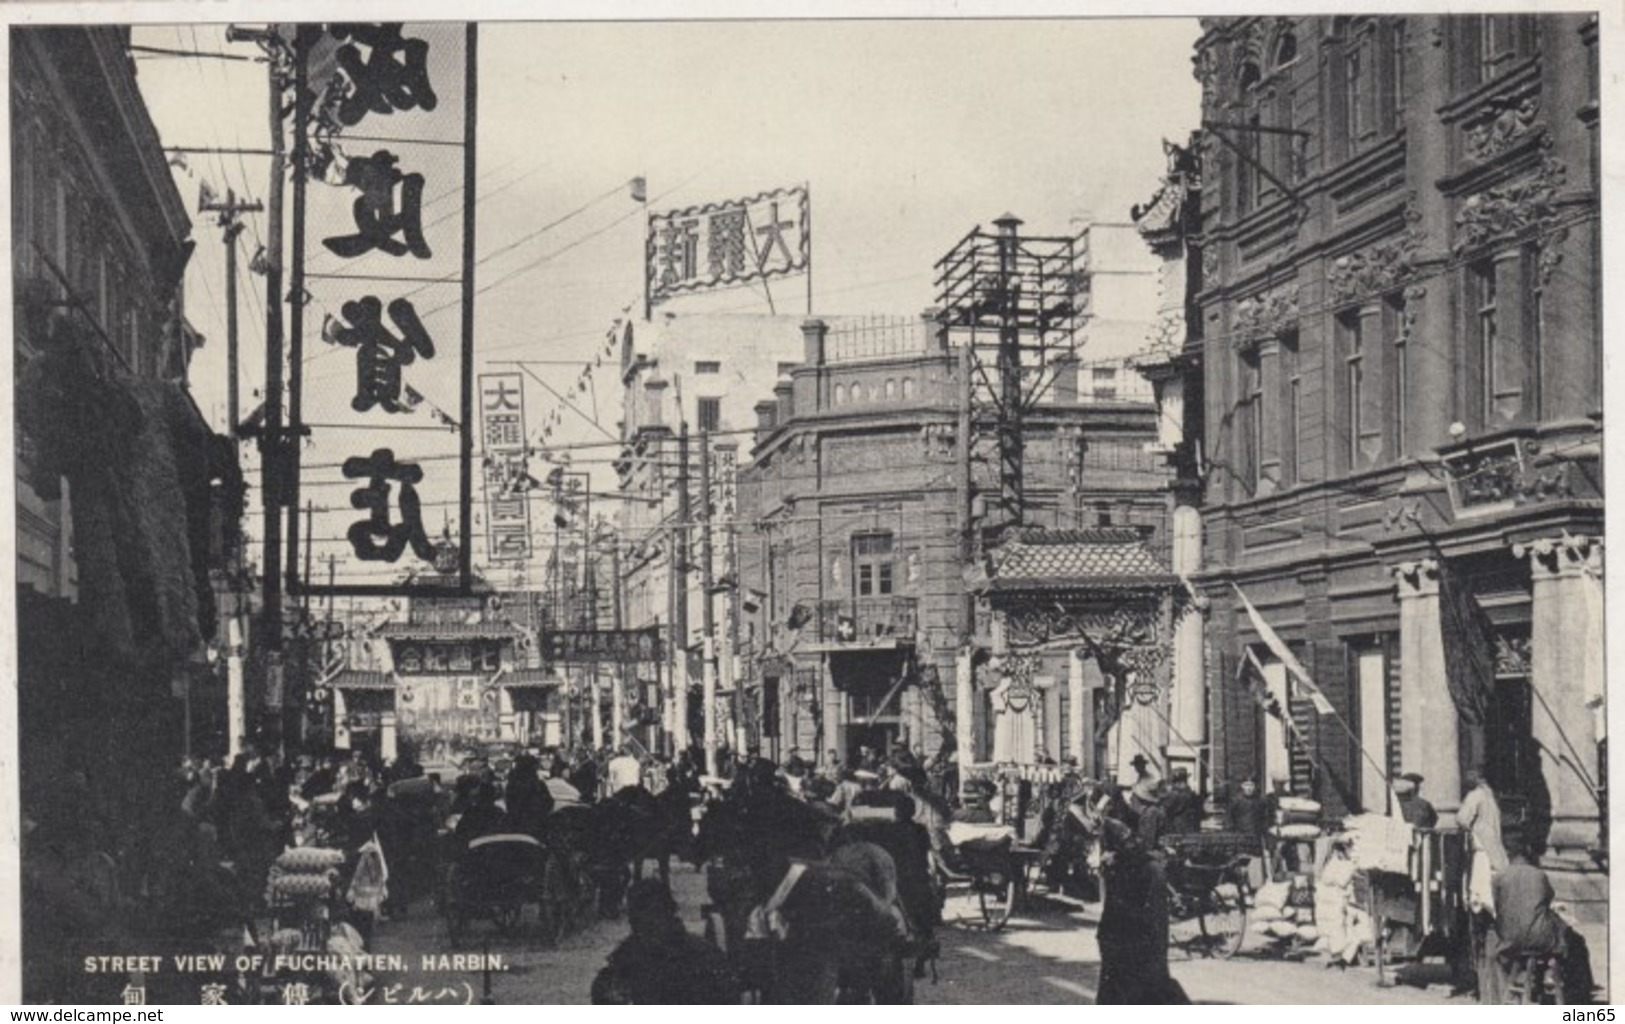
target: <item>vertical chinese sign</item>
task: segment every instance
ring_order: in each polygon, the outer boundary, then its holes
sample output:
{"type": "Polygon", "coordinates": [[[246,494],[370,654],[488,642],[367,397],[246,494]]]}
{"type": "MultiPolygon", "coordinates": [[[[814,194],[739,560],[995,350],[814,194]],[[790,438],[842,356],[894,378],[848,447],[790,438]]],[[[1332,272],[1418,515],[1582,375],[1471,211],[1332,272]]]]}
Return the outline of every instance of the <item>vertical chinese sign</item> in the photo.
{"type": "Polygon", "coordinates": [[[479,406],[481,439],[483,447],[483,482],[486,510],[487,562],[528,562],[531,555],[531,542],[528,493],[535,482],[528,475],[526,457],[526,435],[522,376],[517,373],[482,374],[479,379],[479,406]]]}
{"type": "Polygon", "coordinates": [[[476,26],[450,23],[358,24],[300,25],[294,35],[293,180],[289,419],[298,441],[291,459],[289,574],[295,593],[372,595],[469,592],[472,582],[473,339],[476,26]]]}

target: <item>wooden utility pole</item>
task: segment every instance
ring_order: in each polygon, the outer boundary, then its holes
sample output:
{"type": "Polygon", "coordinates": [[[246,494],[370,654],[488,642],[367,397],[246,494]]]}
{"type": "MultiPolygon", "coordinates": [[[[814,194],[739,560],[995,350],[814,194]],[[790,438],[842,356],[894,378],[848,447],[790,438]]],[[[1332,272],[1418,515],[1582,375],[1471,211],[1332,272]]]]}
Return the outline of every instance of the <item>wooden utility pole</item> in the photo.
{"type": "Polygon", "coordinates": [[[239,343],[237,297],[238,284],[236,242],[244,227],[238,216],[243,213],[264,211],[261,202],[239,202],[234,191],[228,188],[225,203],[199,203],[199,213],[218,213],[217,225],[222,229],[226,258],[227,367],[228,401],[228,436],[236,438],[241,419],[240,398],[239,343]]]}
{"type": "Polygon", "coordinates": [[[712,527],[711,474],[711,442],[709,429],[701,429],[700,483],[701,569],[703,651],[702,680],[704,708],[704,740],[707,772],[714,776],[718,774],[716,709],[717,673],[716,628],[713,598],[714,572],[712,527]]]}
{"type": "MultiPolygon", "coordinates": [[[[956,493],[959,565],[962,571],[970,568],[976,555],[976,546],[973,535],[971,458],[973,353],[969,344],[962,344],[958,350],[957,380],[958,404],[956,430],[957,482],[956,493]]],[[[955,660],[955,742],[961,798],[974,754],[974,702],[973,657],[975,626],[975,599],[967,588],[960,598],[959,637],[955,660]]]]}
{"type": "MultiPolygon", "coordinates": [[[[679,425],[678,443],[677,496],[678,502],[677,525],[673,535],[672,568],[674,603],[672,637],[673,665],[671,684],[674,697],[673,724],[674,736],[692,743],[688,734],[688,669],[687,656],[689,629],[688,622],[688,534],[691,516],[688,425],[684,416],[679,425]]],[[[680,411],[682,402],[679,396],[678,405],[680,411]]]]}

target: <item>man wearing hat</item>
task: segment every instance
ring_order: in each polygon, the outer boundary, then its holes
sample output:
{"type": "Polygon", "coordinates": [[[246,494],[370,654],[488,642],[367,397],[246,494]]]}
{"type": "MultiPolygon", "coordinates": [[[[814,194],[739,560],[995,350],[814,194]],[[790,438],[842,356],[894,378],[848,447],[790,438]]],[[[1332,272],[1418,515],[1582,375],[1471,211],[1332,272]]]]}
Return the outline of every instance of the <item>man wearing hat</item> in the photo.
{"type": "Polygon", "coordinates": [[[1393,789],[1398,799],[1400,813],[1406,822],[1416,828],[1425,828],[1430,829],[1436,827],[1438,818],[1436,810],[1430,802],[1420,796],[1419,788],[1424,776],[1414,772],[1407,772],[1395,778],[1392,783],[1393,789]]]}
{"type": "Polygon", "coordinates": [[[1200,831],[1203,807],[1201,799],[1190,787],[1188,769],[1182,767],[1174,770],[1164,799],[1163,808],[1169,832],[1190,833],[1200,831]]]}

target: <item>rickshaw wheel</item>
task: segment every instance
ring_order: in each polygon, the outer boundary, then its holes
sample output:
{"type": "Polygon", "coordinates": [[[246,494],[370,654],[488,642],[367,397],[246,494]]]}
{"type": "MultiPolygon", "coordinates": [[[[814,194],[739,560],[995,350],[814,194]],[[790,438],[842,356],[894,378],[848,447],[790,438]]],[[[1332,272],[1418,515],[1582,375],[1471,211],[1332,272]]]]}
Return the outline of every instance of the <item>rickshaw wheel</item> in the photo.
{"type": "Polygon", "coordinates": [[[523,902],[516,901],[504,903],[494,908],[492,919],[499,933],[505,936],[512,936],[517,932],[522,919],[523,911],[523,902]]]}
{"type": "Polygon", "coordinates": [[[986,926],[992,930],[1001,930],[1008,921],[1012,911],[1017,889],[1017,878],[1013,872],[1005,872],[1002,876],[996,875],[980,882],[976,885],[980,909],[986,926]]]}
{"type": "Polygon", "coordinates": [[[1197,921],[1202,934],[1209,941],[1203,946],[1211,955],[1228,960],[1240,951],[1246,939],[1247,909],[1241,891],[1234,884],[1226,884],[1214,889],[1205,902],[1197,921]]]}

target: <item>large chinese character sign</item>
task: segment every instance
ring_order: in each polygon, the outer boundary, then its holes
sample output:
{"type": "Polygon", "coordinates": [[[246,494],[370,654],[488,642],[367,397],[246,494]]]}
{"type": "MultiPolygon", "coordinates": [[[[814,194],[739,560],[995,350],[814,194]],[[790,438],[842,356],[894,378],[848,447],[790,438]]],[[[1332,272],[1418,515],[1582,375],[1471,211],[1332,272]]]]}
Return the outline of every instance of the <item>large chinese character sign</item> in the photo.
{"type": "Polygon", "coordinates": [[[805,272],[810,266],[810,209],[808,189],[799,187],[770,191],[748,198],[650,214],[646,242],[646,281],[651,305],[687,293],[805,272]]]}
{"type": "MultiPolygon", "coordinates": [[[[298,591],[349,594],[449,593],[469,590],[475,551],[495,539],[472,534],[471,493],[476,431],[498,430],[506,413],[516,412],[522,457],[522,408],[485,410],[476,398],[473,375],[473,209],[476,33],[472,24],[306,24],[290,35],[294,66],[289,119],[293,198],[289,341],[289,420],[297,435],[288,568],[298,591]]],[[[509,434],[491,452],[512,453],[509,434]]],[[[501,391],[490,399],[501,405],[509,393],[501,391]]]]}
{"type": "Polygon", "coordinates": [[[522,376],[516,372],[480,375],[478,395],[486,524],[487,561],[494,563],[507,561],[526,562],[531,553],[528,495],[535,482],[528,474],[522,376]]]}

